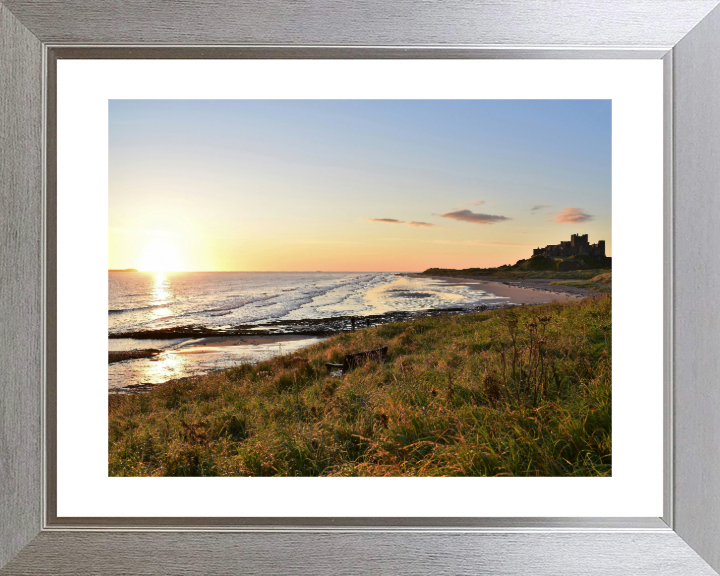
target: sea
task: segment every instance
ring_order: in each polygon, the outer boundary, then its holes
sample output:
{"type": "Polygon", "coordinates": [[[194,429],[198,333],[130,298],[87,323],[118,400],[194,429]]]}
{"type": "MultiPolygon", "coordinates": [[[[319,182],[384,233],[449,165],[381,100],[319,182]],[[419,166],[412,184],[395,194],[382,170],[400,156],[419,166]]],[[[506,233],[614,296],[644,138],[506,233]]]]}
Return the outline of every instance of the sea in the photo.
{"type": "Polygon", "coordinates": [[[162,352],[155,357],[129,360],[109,364],[109,389],[122,389],[140,384],[156,384],[174,379],[197,375],[247,362],[255,362],[317,343],[334,331],[358,328],[430,313],[462,312],[486,305],[493,306],[503,299],[472,287],[435,278],[384,272],[189,272],[185,273],[109,272],[108,319],[108,351],[123,351],[153,348],[162,352]]]}

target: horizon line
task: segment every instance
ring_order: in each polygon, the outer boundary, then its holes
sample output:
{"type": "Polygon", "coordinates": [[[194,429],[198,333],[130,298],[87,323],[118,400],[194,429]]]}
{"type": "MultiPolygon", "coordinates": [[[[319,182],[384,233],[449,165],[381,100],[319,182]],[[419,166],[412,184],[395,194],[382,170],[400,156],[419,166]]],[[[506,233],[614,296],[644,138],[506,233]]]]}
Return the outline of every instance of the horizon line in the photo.
{"type": "Polygon", "coordinates": [[[383,272],[415,272],[418,270],[224,270],[220,271],[216,270],[166,270],[162,271],[152,270],[142,270],[131,268],[122,269],[121,267],[116,269],[108,269],[108,272],[126,272],[149,273],[352,273],[383,272]]]}

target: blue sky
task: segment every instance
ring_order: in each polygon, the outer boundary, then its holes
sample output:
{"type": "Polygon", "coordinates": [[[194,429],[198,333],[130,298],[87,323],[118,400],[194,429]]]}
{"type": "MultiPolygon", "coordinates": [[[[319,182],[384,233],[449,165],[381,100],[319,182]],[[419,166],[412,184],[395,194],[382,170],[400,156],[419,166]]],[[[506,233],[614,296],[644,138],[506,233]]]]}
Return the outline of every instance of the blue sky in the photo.
{"type": "Polygon", "coordinates": [[[568,239],[571,233],[589,233],[591,243],[604,238],[611,255],[611,101],[573,100],[265,100],[261,101],[115,100],[109,102],[109,243],[111,268],[133,267],[152,237],[170,238],[183,268],[193,270],[415,270],[430,267],[470,267],[507,264],[531,254],[531,248],[568,239]]]}

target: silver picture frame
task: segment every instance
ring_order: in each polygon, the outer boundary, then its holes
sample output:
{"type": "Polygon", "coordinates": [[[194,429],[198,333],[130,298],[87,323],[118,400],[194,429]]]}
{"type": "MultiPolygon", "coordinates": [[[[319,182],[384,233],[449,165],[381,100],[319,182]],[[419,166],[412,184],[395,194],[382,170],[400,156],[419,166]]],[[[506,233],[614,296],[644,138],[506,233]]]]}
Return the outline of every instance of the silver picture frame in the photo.
{"type": "Polygon", "coordinates": [[[228,0],[186,3],[157,0],[0,0],[0,499],[0,574],[335,574],[348,573],[688,575],[713,575],[720,569],[720,390],[715,382],[720,374],[720,306],[715,292],[720,283],[715,246],[720,246],[720,227],[714,222],[720,203],[720,0],[567,0],[460,0],[448,3],[370,0],[365,2],[228,0]],[[62,58],[660,58],[665,70],[664,363],[665,417],[664,512],[662,518],[263,518],[126,519],[57,517],[55,504],[54,295],[55,197],[55,64],[62,58]]]}

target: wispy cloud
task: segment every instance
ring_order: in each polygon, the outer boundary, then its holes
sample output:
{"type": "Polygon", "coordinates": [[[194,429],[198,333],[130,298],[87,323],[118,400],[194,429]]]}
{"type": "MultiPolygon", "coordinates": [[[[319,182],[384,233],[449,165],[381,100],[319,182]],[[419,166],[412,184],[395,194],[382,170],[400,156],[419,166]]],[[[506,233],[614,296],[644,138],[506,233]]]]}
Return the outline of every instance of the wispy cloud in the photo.
{"type": "Polygon", "coordinates": [[[397,219],[387,218],[363,218],[363,220],[370,222],[382,223],[395,224],[401,224],[410,226],[415,227],[438,227],[438,225],[430,223],[425,222],[409,221],[402,221],[397,219]]]}
{"type": "Polygon", "coordinates": [[[562,212],[555,216],[555,221],[559,223],[581,223],[589,221],[594,218],[592,215],[585,213],[579,208],[565,208],[562,212]]]}
{"type": "Polygon", "coordinates": [[[464,210],[458,210],[439,215],[442,217],[471,223],[484,225],[487,224],[492,224],[511,219],[504,216],[475,213],[466,209],[464,210]]]}
{"type": "Polygon", "coordinates": [[[478,206],[483,204],[486,202],[483,200],[478,200],[476,201],[463,203],[461,206],[478,206]]]}
{"type": "Polygon", "coordinates": [[[488,241],[470,240],[461,241],[447,240],[435,240],[431,242],[433,243],[447,245],[457,245],[480,246],[501,246],[524,247],[528,247],[533,246],[530,244],[517,243],[509,242],[488,241]]]}
{"type": "Polygon", "coordinates": [[[394,224],[403,224],[404,222],[396,219],[386,218],[365,218],[362,220],[365,220],[371,222],[387,223],[394,224]]]}
{"type": "Polygon", "coordinates": [[[530,209],[532,213],[533,212],[546,208],[551,207],[551,205],[536,205],[530,209]]]}

